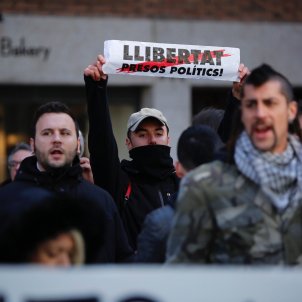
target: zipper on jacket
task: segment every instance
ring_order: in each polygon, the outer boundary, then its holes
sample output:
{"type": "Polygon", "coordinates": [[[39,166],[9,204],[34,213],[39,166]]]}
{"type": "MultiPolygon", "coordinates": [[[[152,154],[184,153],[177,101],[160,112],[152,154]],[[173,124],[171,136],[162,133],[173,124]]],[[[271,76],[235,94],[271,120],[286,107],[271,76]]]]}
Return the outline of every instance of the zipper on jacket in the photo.
{"type": "Polygon", "coordinates": [[[159,195],[160,202],[162,207],[164,206],[164,201],[161,191],[158,191],[159,195]]]}

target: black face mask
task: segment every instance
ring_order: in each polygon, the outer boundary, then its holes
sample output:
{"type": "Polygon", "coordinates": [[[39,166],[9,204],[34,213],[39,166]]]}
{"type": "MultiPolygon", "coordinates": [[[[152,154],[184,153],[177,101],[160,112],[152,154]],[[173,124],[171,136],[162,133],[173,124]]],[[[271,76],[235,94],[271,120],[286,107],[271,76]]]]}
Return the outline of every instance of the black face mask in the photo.
{"type": "Polygon", "coordinates": [[[134,148],[129,151],[129,155],[133,160],[132,162],[134,167],[141,173],[158,178],[162,179],[175,170],[173,164],[173,160],[170,155],[170,147],[165,145],[148,145],[134,148]]]}

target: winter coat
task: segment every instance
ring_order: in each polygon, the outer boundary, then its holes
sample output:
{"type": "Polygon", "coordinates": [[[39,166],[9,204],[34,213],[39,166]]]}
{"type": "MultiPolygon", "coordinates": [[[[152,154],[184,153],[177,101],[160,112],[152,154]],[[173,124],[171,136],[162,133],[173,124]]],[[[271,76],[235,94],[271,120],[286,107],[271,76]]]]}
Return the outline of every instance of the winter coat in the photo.
{"type": "Polygon", "coordinates": [[[36,190],[36,194],[27,194],[28,191],[32,193],[34,188],[40,189],[41,188],[56,192],[63,192],[78,200],[89,200],[98,206],[98,210],[102,215],[95,214],[91,219],[105,219],[104,224],[106,227],[106,232],[104,235],[104,244],[90,258],[90,263],[110,263],[126,261],[132,256],[132,250],[129,246],[125,232],[116,207],[110,195],[102,189],[83,179],[82,174],[82,170],[77,159],[70,168],[56,169],[46,172],[40,172],[37,168],[37,160],[34,155],[23,160],[14,181],[0,189],[0,230],[8,224],[13,217],[26,206],[42,198],[43,190],[36,190]]]}
{"type": "Polygon", "coordinates": [[[165,205],[164,207],[154,210],[146,216],[141,233],[138,235],[137,248],[137,252],[134,257],[134,261],[138,263],[161,263],[165,262],[167,240],[171,230],[175,209],[169,205],[165,205]]]}
{"type": "Polygon", "coordinates": [[[238,171],[236,166],[216,161],[202,166],[191,172],[184,178],[181,186],[177,203],[177,209],[167,247],[167,259],[169,263],[198,263],[221,264],[294,264],[301,263],[302,247],[302,219],[301,202],[297,204],[290,203],[283,213],[277,210],[270,199],[260,187],[238,171]]]}

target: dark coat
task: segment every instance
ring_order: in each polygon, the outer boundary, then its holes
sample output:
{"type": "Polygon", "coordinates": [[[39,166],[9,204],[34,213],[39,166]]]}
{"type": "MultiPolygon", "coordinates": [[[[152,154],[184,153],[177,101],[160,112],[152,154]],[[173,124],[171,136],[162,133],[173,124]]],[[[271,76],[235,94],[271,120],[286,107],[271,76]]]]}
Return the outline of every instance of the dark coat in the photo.
{"type": "Polygon", "coordinates": [[[88,200],[94,203],[98,208],[94,216],[90,219],[105,219],[104,224],[106,227],[106,232],[104,235],[104,244],[90,258],[89,263],[110,263],[126,261],[132,255],[132,251],[129,246],[125,232],[115,205],[110,195],[102,189],[88,182],[82,178],[82,170],[77,159],[71,168],[63,169],[54,169],[48,172],[40,172],[37,168],[37,161],[35,156],[27,158],[22,162],[14,182],[5,186],[0,189],[0,231],[4,228],[17,213],[43,197],[43,191],[39,190],[33,190],[35,188],[39,189],[43,188],[55,192],[67,193],[72,198],[79,200],[88,200]],[[27,193],[31,192],[31,196],[27,193]],[[98,211],[101,215],[97,215],[98,211]],[[32,194],[33,191],[37,194],[32,194]]]}
{"type": "Polygon", "coordinates": [[[168,237],[170,233],[175,210],[172,206],[168,205],[157,209],[148,214],[145,219],[142,230],[138,237],[138,245],[137,252],[135,256],[134,261],[138,263],[163,263],[165,260],[166,248],[168,237]]]}
{"type": "Polygon", "coordinates": [[[1,183],[0,182],[0,187],[7,185],[7,184],[11,183],[11,179],[9,178],[5,180],[1,183]]]}
{"type": "MultiPolygon", "coordinates": [[[[152,172],[147,170],[145,164],[138,165],[131,161],[123,160],[121,163],[118,156],[118,151],[116,141],[113,133],[107,99],[107,81],[103,80],[96,82],[89,77],[85,77],[89,123],[89,140],[88,138],[91,164],[95,183],[110,193],[118,206],[131,246],[136,249],[137,236],[140,232],[146,215],[153,210],[166,204],[172,194],[178,190],[179,180],[176,176],[172,158],[169,156],[164,166],[153,166],[152,172]]],[[[160,152],[166,152],[169,146],[158,146],[153,148],[160,152]]]]}

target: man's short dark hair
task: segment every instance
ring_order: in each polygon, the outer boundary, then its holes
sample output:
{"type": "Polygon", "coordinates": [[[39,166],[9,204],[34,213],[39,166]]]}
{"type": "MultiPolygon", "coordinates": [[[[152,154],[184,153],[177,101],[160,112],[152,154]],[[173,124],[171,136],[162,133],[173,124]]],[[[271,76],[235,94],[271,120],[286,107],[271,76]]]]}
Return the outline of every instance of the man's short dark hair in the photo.
{"type": "MultiPolygon", "coordinates": [[[[281,93],[286,97],[287,101],[291,101],[294,100],[294,94],[292,86],[289,81],[285,76],[280,73],[276,71],[270,66],[266,64],[262,64],[262,65],[252,70],[251,74],[247,77],[244,85],[252,85],[256,87],[259,87],[269,81],[274,80],[278,81],[281,85],[281,93]]],[[[244,89],[242,89],[241,94],[242,92],[242,98],[244,95],[244,89]]]]}
{"type": "Polygon", "coordinates": [[[178,160],[187,171],[191,170],[199,166],[199,165],[213,161],[215,158],[216,153],[222,145],[222,143],[217,133],[211,128],[207,126],[203,125],[198,125],[192,126],[183,131],[178,141],[177,148],[177,152],[178,160]]]}
{"type": "Polygon", "coordinates": [[[32,123],[32,137],[35,137],[36,131],[36,125],[39,119],[43,114],[50,113],[64,113],[70,116],[74,122],[76,130],[76,134],[78,138],[79,134],[79,126],[77,121],[75,117],[68,106],[65,104],[61,102],[57,101],[53,101],[42,105],[37,109],[34,115],[32,123]]]}
{"type": "Polygon", "coordinates": [[[223,118],[224,114],[224,110],[211,107],[207,107],[202,109],[194,116],[192,121],[192,125],[206,125],[212,128],[216,131],[217,131],[223,118]]]}

